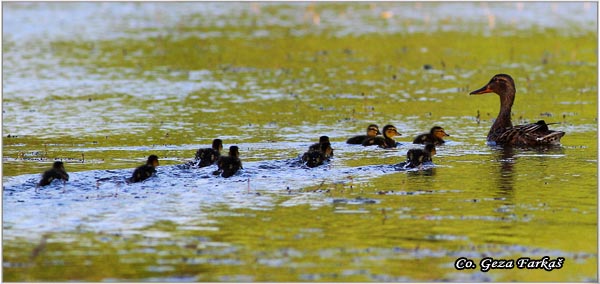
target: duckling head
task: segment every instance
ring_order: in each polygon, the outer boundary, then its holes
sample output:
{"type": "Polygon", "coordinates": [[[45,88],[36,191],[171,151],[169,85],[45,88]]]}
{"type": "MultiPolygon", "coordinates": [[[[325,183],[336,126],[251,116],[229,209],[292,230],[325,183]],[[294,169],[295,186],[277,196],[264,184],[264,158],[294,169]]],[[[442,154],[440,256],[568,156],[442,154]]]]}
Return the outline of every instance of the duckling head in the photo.
{"type": "Polygon", "coordinates": [[[327,143],[331,142],[329,141],[329,137],[327,136],[320,136],[319,141],[320,144],[327,143]]]}
{"type": "Polygon", "coordinates": [[[447,134],[443,128],[439,126],[433,126],[435,127],[431,128],[430,133],[431,134],[435,137],[440,139],[446,136],[450,136],[451,135],[447,134]]]}
{"type": "Polygon", "coordinates": [[[392,138],[395,136],[401,136],[401,135],[397,130],[395,126],[391,125],[385,125],[383,129],[383,134],[385,137],[392,138]]]}
{"type": "Polygon", "coordinates": [[[65,170],[64,167],[64,163],[61,161],[55,161],[52,166],[54,169],[65,170]]]}
{"type": "Polygon", "coordinates": [[[150,155],[148,158],[147,163],[145,164],[155,167],[159,166],[159,164],[158,157],[155,155],[150,155]]]}
{"type": "Polygon", "coordinates": [[[380,133],[378,125],[374,124],[372,124],[368,126],[367,131],[367,136],[372,137],[374,137],[381,134],[381,131],[380,133]]]}
{"type": "Polygon", "coordinates": [[[229,151],[229,156],[232,157],[239,158],[239,150],[238,146],[230,146],[229,151]]]}
{"type": "Polygon", "coordinates": [[[220,152],[223,148],[223,144],[221,139],[214,139],[212,143],[212,149],[213,149],[220,152]]]}

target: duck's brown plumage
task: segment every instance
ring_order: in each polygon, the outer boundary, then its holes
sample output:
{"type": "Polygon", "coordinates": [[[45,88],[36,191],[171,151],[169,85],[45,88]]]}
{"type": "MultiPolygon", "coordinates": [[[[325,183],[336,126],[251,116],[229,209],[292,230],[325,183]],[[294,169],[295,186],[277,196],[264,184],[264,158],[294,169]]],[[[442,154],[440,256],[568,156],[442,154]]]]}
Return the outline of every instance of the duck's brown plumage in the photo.
{"type": "Polygon", "coordinates": [[[325,142],[320,144],[320,149],[309,149],[309,151],[303,154],[301,159],[304,164],[309,167],[316,167],[323,164],[326,161],[332,156],[333,150],[329,142],[325,142]]]}
{"type": "Polygon", "coordinates": [[[325,152],[326,158],[331,158],[333,155],[333,150],[331,147],[330,141],[328,136],[320,136],[319,141],[319,143],[312,144],[309,148],[309,152],[312,151],[322,151],[322,146],[324,143],[328,143],[329,145],[329,150],[322,152],[325,152]]]}
{"type": "Polygon", "coordinates": [[[195,155],[195,162],[197,167],[204,167],[209,166],[217,162],[220,157],[220,152],[223,148],[222,139],[214,139],[212,143],[212,148],[204,148],[198,149],[195,155]]]}
{"type": "Polygon", "coordinates": [[[475,95],[495,92],[500,98],[500,111],[488,134],[487,138],[488,142],[499,145],[528,146],[541,146],[555,144],[559,144],[561,139],[565,133],[561,131],[549,130],[548,125],[542,120],[530,124],[513,126],[511,120],[511,109],[515,98],[516,90],[513,78],[506,74],[496,74],[485,86],[470,93],[471,95],[475,95]]]}
{"type": "Polygon", "coordinates": [[[138,167],[134,171],[132,175],[129,180],[131,182],[140,182],[145,180],[149,178],[155,173],[156,173],[156,169],[155,169],[159,164],[158,157],[155,155],[150,155],[147,160],[146,164],[138,167]]]}
{"type": "Polygon", "coordinates": [[[218,169],[212,173],[215,175],[220,175],[225,178],[233,176],[238,170],[243,168],[241,160],[239,158],[239,146],[230,146],[229,151],[229,156],[221,156],[218,161],[217,166],[218,164],[218,169]]]}
{"type": "Polygon", "coordinates": [[[69,180],[69,176],[66,171],[64,167],[64,163],[60,161],[56,161],[55,163],[54,161],[52,168],[44,172],[41,179],[38,184],[38,186],[44,186],[49,185],[52,181],[56,179],[60,179],[64,181],[65,182],[69,180]]]}
{"type": "Polygon", "coordinates": [[[438,126],[433,126],[435,127],[432,127],[429,133],[426,133],[419,135],[414,139],[413,144],[428,144],[441,145],[445,143],[443,139],[443,137],[449,136],[442,127],[438,126]]]}

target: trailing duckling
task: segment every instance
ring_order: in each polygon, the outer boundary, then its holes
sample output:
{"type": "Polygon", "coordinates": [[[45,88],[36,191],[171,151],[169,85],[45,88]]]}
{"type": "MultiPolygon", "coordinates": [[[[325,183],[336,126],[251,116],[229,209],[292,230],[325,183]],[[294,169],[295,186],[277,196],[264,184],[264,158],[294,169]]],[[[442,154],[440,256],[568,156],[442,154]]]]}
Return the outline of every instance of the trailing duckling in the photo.
{"type": "Polygon", "coordinates": [[[230,146],[229,151],[229,156],[221,156],[217,162],[218,168],[217,170],[213,172],[213,175],[221,175],[224,179],[233,176],[239,169],[243,169],[241,161],[239,158],[239,150],[238,146],[230,146]]]}
{"type": "Polygon", "coordinates": [[[378,125],[374,124],[372,124],[367,127],[367,134],[365,135],[360,135],[349,138],[346,142],[348,144],[361,144],[366,140],[364,139],[372,138],[376,137],[376,136],[381,134],[379,130],[379,129],[378,125]]]}
{"type": "Polygon", "coordinates": [[[45,171],[42,175],[42,177],[38,184],[38,186],[45,186],[50,184],[53,180],[58,179],[63,180],[64,183],[69,180],[69,176],[66,171],[64,167],[64,163],[61,161],[55,161],[53,164],[52,168],[49,169],[45,171]]]}
{"type": "Polygon", "coordinates": [[[372,137],[365,139],[362,144],[364,146],[371,146],[376,145],[383,148],[396,148],[398,143],[392,138],[395,136],[402,136],[397,130],[395,126],[391,125],[386,125],[383,129],[383,137],[380,136],[372,137]]]}
{"type": "Polygon", "coordinates": [[[331,148],[330,141],[328,136],[321,136],[319,140],[319,143],[312,144],[309,148],[309,151],[322,151],[321,147],[323,143],[329,143],[329,145],[330,151],[327,151],[326,156],[326,158],[331,158],[333,155],[333,149],[331,148]]]}
{"type": "Polygon", "coordinates": [[[195,155],[195,166],[200,167],[204,167],[209,166],[216,163],[219,159],[221,155],[220,154],[223,148],[223,144],[221,139],[214,139],[212,143],[212,148],[204,148],[198,149],[195,155]]]}
{"type": "Polygon", "coordinates": [[[156,167],[159,166],[159,161],[157,156],[155,155],[150,155],[147,160],[146,164],[142,165],[135,169],[132,175],[129,179],[129,181],[134,183],[143,181],[149,178],[156,173],[156,167]]]}
{"type": "Polygon", "coordinates": [[[428,144],[441,145],[445,143],[445,142],[442,137],[450,136],[451,135],[447,134],[443,128],[439,126],[435,126],[431,128],[429,133],[419,134],[421,135],[416,136],[413,142],[413,144],[428,144]]]}
{"type": "Polygon", "coordinates": [[[399,170],[406,169],[421,168],[424,163],[432,163],[432,158],[436,153],[435,144],[426,144],[424,149],[410,149],[407,153],[407,160],[394,166],[399,170]]]}
{"type": "Polygon", "coordinates": [[[301,159],[304,164],[305,165],[312,168],[321,165],[330,158],[333,154],[333,150],[329,142],[325,142],[320,144],[320,148],[317,150],[312,149],[305,153],[303,155],[301,159]]]}

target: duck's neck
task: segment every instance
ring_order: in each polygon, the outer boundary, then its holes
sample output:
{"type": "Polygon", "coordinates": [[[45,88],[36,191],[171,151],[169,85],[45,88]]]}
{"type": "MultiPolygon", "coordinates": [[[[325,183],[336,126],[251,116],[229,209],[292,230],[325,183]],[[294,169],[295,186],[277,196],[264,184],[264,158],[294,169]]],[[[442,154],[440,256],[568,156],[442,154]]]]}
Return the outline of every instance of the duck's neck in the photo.
{"type": "Polygon", "coordinates": [[[511,116],[511,109],[514,101],[515,95],[515,89],[508,89],[505,94],[499,96],[500,98],[500,104],[501,104],[499,113],[497,117],[490,130],[488,137],[499,130],[512,127],[511,116]]]}

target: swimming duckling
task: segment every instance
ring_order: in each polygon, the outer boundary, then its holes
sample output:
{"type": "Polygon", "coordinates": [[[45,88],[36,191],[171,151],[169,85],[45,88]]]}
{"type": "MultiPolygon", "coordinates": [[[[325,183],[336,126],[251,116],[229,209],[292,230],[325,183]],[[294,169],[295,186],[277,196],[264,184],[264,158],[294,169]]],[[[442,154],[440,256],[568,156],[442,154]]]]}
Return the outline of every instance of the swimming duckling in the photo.
{"type": "Polygon", "coordinates": [[[146,164],[142,165],[135,169],[132,175],[129,179],[130,182],[140,182],[145,180],[149,178],[155,173],[156,173],[156,169],[155,168],[160,165],[159,164],[158,157],[155,155],[150,155],[147,160],[146,164]]]}
{"type": "Polygon", "coordinates": [[[383,129],[383,137],[380,136],[372,137],[365,139],[362,144],[364,146],[368,146],[377,145],[383,148],[397,148],[397,142],[392,138],[395,136],[402,136],[397,130],[395,126],[391,125],[386,125],[383,129]]]}
{"type": "Polygon", "coordinates": [[[407,161],[397,164],[396,167],[398,169],[405,169],[420,168],[424,163],[428,162],[432,162],[432,158],[436,153],[435,144],[426,144],[424,149],[410,149],[407,153],[407,161]]]}
{"type": "Polygon", "coordinates": [[[69,176],[66,171],[64,167],[64,163],[60,161],[56,161],[55,163],[54,161],[52,168],[44,172],[41,179],[38,184],[38,186],[45,186],[50,184],[53,180],[58,179],[62,179],[65,183],[69,180],[69,176]]]}
{"type": "Polygon", "coordinates": [[[197,167],[204,167],[209,166],[217,162],[220,157],[220,152],[223,148],[223,144],[221,139],[214,139],[212,143],[212,148],[204,148],[198,149],[195,155],[195,162],[197,167]]]}
{"type": "Polygon", "coordinates": [[[432,127],[429,133],[420,134],[414,139],[413,144],[428,144],[430,143],[436,145],[441,145],[445,143],[445,142],[442,138],[446,136],[450,136],[450,135],[446,133],[442,127],[438,126],[433,126],[435,127],[432,127]]]}
{"type": "Polygon", "coordinates": [[[349,138],[346,142],[348,144],[362,144],[365,139],[375,137],[381,134],[379,130],[379,129],[378,125],[374,124],[372,124],[368,126],[367,131],[367,135],[360,135],[349,138]]]}
{"type": "MultiPolygon", "coordinates": [[[[322,151],[321,147],[323,143],[329,143],[329,146],[330,144],[329,137],[327,136],[321,136],[319,140],[319,143],[312,144],[309,148],[309,151],[322,151]]],[[[326,156],[326,158],[329,158],[333,156],[333,150],[330,145],[330,150],[331,151],[327,151],[326,156]]]]}
{"type": "Polygon", "coordinates": [[[230,146],[229,151],[229,156],[221,156],[217,163],[218,169],[212,173],[215,175],[220,175],[224,178],[230,177],[236,173],[239,169],[243,169],[241,161],[239,158],[239,150],[238,146],[230,146]]]}
{"type": "Polygon", "coordinates": [[[305,165],[312,168],[321,165],[333,155],[333,150],[329,142],[325,142],[320,144],[320,148],[316,150],[312,149],[305,153],[303,155],[301,159],[305,165]]]}

